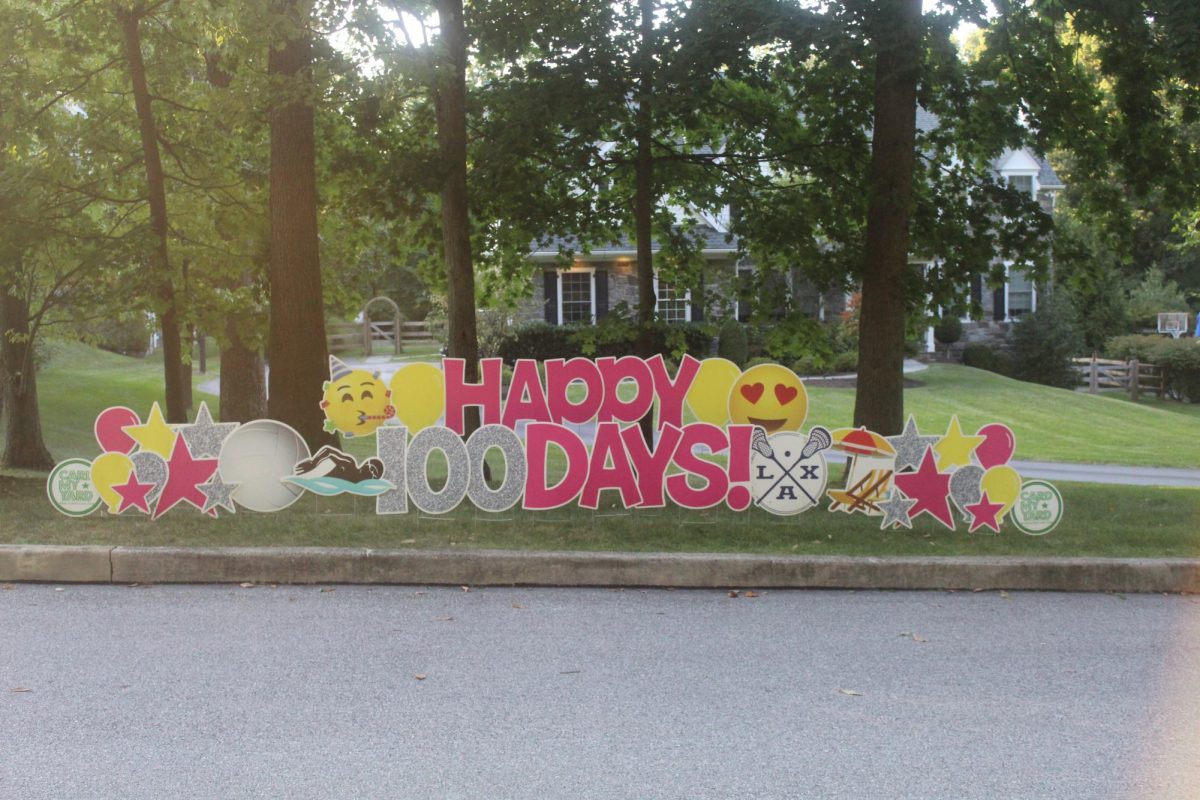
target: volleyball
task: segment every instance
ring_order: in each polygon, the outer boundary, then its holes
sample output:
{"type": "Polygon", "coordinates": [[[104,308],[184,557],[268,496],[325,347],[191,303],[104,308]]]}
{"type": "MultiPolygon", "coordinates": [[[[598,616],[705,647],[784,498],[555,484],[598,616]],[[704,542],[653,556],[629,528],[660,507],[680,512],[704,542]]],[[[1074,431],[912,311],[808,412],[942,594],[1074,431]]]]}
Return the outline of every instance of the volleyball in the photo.
{"type": "Polygon", "coordinates": [[[284,478],[293,476],[295,464],[310,457],[310,452],[303,438],[291,426],[272,420],[256,420],[236,428],[225,440],[219,455],[219,473],[224,482],[238,485],[232,496],[235,502],[247,509],[264,513],[279,511],[293,504],[304,491],[301,487],[283,482],[284,478]]]}

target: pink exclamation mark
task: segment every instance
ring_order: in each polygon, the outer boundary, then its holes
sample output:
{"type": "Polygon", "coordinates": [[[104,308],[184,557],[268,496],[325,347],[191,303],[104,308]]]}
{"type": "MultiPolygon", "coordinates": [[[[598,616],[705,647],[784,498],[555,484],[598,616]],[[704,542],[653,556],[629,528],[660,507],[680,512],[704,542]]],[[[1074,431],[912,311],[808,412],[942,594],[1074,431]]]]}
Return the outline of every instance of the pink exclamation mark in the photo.
{"type": "Polygon", "coordinates": [[[730,425],[727,429],[729,445],[728,468],[727,472],[730,486],[726,501],[729,508],[736,511],[743,511],[751,505],[752,494],[748,485],[751,474],[750,466],[753,425],[730,425]]]}

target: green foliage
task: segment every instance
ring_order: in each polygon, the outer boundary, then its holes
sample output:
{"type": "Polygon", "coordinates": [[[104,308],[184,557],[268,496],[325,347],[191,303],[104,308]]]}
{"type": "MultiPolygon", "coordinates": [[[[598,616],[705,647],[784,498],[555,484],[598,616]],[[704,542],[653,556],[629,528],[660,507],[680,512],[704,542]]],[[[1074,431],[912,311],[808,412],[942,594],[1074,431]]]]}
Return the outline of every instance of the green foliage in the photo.
{"type": "Polygon", "coordinates": [[[512,327],[512,321],[510,312],[499,309],[479,309],[476,314],[478,354],[480,358],[500,357],[502,348],[512,327]]]}
{"type": "Polygon", "coordinates": [[[832,364],[833,373],[853,373],[857,371],[858,363],[858,353],[856,349],[839,352],[835,355],[832,364]]]}
{"type": "Polygon", "coordinates": [[[1167,279],[1162,269],[1155,267],[1147,271],[1143,280],[1130,294],[1129,313],[1134,325],[1139,328],[1156,328],[1158,312],[1188,311],[1189,307],[1183,293],[1175,281],[1167,279]]]}
{"type": "Polygon", "coordinates": [[[748,346],[746,332],[742,324],[733,318],[728,318],[721,325],[718,332],[718,345],[717,356],[727,359],[740,366],[744,365],[748,358],[748,346]]]}
{"type": "Polygon", "coordinates": [[[828,358],[820,358],[812,356],[805,356],[792,363],[791,370],[800,376],[815,376],[837,374],[853,373],[857,371],[858,357],[857,351],[841,351],[828,358]]]}
{"type": "Polygon", "coordinates": [[[951,345],[957,342],[961,339],[963,331],[963,326],[959,317],[952,315],[942,316],[934,328],[934,336],[937,342],[946,346],[951,345]]]}
{"type": "MultiPolygon", "coordinates": [[[[496,353],[509,363],[522,358],[542,361],[554,358],[567,359],[580,356],[591,358],[637,355],[640,326],[627,319],[619,317],[602,319],[597,325],[552,325],[542,322],[527,323],[516,327],[502,340],[496,353]]],[[[709,356],[712,342],[712,328],[703,324],[680,325],[657,322],[651,326],[652,351],[663,355],[676,363],[685,353],[701,360],[709,356]]]]}
{"type": "Polygon", "coordinates": [[[746,363],[745,368],[746,369],[757,366],[767,364],[776,364],[780,363],[776,360],[766,356],[760,356],[758,357],[752,358],[746,363]]]}
{"type": "Polygon", "coordinates": [[[835,354],[829,331],[814,319],[797,312],[762,325],[762,337],[765,354],[780,363],[792,363],[802,358],[809,357],[819,364],[827,364],[835,354]]]}
{"type": "Polygon", "coordinates": [[[1100,352],[1109,338],[1128,332],[1131,326],[1124,283],[1116,272],[1107,272],[1100,275],[1093,282],[1080,284],[1060,284],[1057,290],[1067,293],[1073,306],[1080,310],[1077,316],[1077,327],[1087,352],[1100,352]]]}
{"type": "Polygon", "coordinates": [[[981,342],[973,342],[965,346],[962,356],[962,361],[965,366],[991,371],[996,371],[996,355],[993,347],[981,342]]]}
{"type": "Polygon", "coordinates": [[[1129,335],[1112,338],[1108,343],[1106,353],[1107,357],[1125,360],[1136,359],[1143,363],[1154,364],[1163,368],[1167,391],[1173,397],[1195,403],[1200,402],[1200,341],[1190,338],[1174,339],[1167,337],[1151,335],[1129,335]]]}
{"type": "Polygon", "coordinates": [[[582,356],[582,348],[573,339],[574,328],[570,326],[556,326],[541,322],[534,322],[518,326],[505,338],[498,349],[498,354],[508,363],[512,363],[519,359],[534,359],[540,361],[559,358],[566,359],[582,356]]]}
{"type": "Polygon", "coordinates": [[[1118,359],[1123,360],[1136,359],[1144,363],[1157,363],[1158,347],[1171,340],[1165,337],[1157,335],[1129,334],[1131,335],[1116,336],[1109,339],[1104,350],[1104,356],[1111,359],[1118,359]]]}
{"type": "Polygon", "coordinates": [[[75,327],[75,332],[82,340],[94,343],[100,349],[127,356],[143,356],[149,351],[150,339],[152,332],[150,319],[142,312],[132,312],[82,323],[75,327]]]}
{"type": "Polygon", "coordinates": [[[1022,316],[1014,326],[1012,335],[1015,363],[1014,377],[1043,385],[1071,388],[1079,384],[1078,373],[1071,367],[1071,359],[1080,354],[1083,342],[1076,327],[1076,313],[1067,297],[1054,293],[1046,297],[1034,312],[1022,316]]]}

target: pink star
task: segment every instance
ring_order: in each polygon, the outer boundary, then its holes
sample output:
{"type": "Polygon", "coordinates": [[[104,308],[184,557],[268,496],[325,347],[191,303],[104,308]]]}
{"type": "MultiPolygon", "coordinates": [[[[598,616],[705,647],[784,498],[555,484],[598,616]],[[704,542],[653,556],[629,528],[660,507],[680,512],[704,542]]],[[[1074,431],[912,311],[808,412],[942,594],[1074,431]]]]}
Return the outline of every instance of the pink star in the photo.
{"type": "Polygon", "coordinates": [[[938,472],[932,447],[927,447],[917,472],[895,474],[894,483],[908,498],[918,501],[909,514],[914,519],[922,512],[928,513],[952,531],[956,528],[948,500],[951,474],[938,472]]]}
{"type": "Polygon", "coordinates": [[[168,464],[168,476],[155,508],[153,518],[157,518],[181,502],[187,502],[202,511],[205,499],[204,494],[198,489],[198,485],[208,480],[217,469],[218,460],[214,458],[206,459],[194,459],[183,437],[177,434],[168,464]]]}
{"type": "Polygon", "coordinates": [[[154,487],[154,483],[141,483],[137,480],[135,472],[131,472],[126,483],[111,487],[121,496],[122,501],[118,509],[118,514],[131,507],[136,507],[144,513],[150,514],[147,496],[154,487]]]}
{"type": "Polygon", "coordinates": [[[972,521],[969,530],[971,534],[979,528],[986,526],[999,534],[1000,526],[997,517],[1004,507],[1003,503],[992,503],[985,491],[978,503],[965,506],[965,510],[972,515],[972,521]]]}

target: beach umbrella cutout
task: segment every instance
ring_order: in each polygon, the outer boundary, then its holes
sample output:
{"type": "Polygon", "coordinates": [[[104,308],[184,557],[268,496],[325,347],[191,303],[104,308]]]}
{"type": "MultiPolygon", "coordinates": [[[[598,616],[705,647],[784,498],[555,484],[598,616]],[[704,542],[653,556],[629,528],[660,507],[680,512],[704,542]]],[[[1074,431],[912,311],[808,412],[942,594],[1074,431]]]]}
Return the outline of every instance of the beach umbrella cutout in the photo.
{"type": "Polygon", "coordinates": [[[895,449],[885,438],[863,427],[857,428],[843,428],[832,431],[833,449],[852,455],[883,458],[895,455],[895,449]]]}
{"type": "Polygon", "coordinates": [[[878,505],[890,495],[895,469],[895,449],[885,438],[865,428],[838,428],[831,433],[832,448],[851,456],[845,487],[827,490],[831,511],[841,511],[847,513],[862,512],[872,517],[883,514],[878,505]]]}

